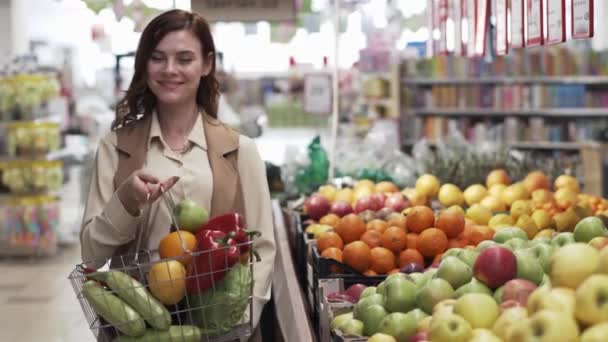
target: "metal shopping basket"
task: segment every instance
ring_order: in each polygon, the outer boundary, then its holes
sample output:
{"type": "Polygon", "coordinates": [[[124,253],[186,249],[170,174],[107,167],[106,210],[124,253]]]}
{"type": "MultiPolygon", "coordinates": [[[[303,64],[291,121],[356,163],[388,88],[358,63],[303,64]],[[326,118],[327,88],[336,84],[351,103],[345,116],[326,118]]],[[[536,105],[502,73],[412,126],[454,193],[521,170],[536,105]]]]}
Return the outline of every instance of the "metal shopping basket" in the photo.
{"type": "MultiPolygon", "coordinates": [[[[241,243],[233,243],[213,249],[188,251],[182,235],[178,233],[181,246],[186,253],[177,257],[158,259],[156,251],[139,251],[141,231],[137,239],[137,253],[103,260],[78,264],[69,276],[70,280],[91,330],[98,341],[234,341],[251,335],[253,331],[252,321],[253,273],[254,252],[252,239],[241,243]],[[90,269],[87,265],[106,265],[112,261],[112,268],[104,271],[90,269]]],[[[174,208],[173,201],[169,193],[168,200],[166,195],[161,196],[174,208]]],[[[228,242],[231,236],[227,235],[222,242],[228,242]]]]}

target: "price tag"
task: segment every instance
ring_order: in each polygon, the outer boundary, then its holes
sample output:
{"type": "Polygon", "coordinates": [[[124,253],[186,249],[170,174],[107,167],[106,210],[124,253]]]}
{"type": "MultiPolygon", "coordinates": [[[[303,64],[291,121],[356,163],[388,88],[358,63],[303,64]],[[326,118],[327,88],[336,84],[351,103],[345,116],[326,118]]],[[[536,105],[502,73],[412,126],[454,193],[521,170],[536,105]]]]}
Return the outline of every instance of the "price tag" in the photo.
{"type": "Polygon", "coordinates": [[[565,0],[547,0],[547,11],[546,9],[547,17],[547,44],[555,44],[564,42],[566,40],[565,29],[565,0]]]}
{"type": "Polygon", "coordinates": [[[466,28],[465,26],[466,34],[466,52],[468,57],[473,57],[475,54],[475,45],[476,13],[476,0],[465,0],[464,13],[464,17],[466,21],[466,28]]]}
{"type": "Polygon", "coordinates": [[[511,0],[511,25],[510,29],[511,33],[510,48],[521,48],[525,46],[524,23],[524,0],[511,0]]]}
{"type": "Polygon", "coordinates": [[[485,53],[488,22],[489,7],[488,4],[489,0],[476,0],[476,18],[475,41],[475,47],[474,56],[483,56],[485,53]]]}
{"type": "Polygon", "coordinates": [[[536,46],[544,44],[544,38],[543,15],[543,0],[526,0],[527,18],[527,35],[526,46],[536,46]]]}
{"type": "Polygon", "coordinates": [[[496,27],[496,33],[495,46],[497,55],[504,55],[508,53],[507,30],[507,0],[494,0],[495,17],[496,27]]]}
{"type": "Polygon", "coordinates": [[[588,38],[594,36],[594,13],[593,0],[572,0],[572,22],[571,20],[572,28],[572,37],[576,39],[583,38],[588,38]]]}
{"type": "Polygon", "coordinates": [[[309,74],[305,76],[304,93],[304,108],[305,112],[313,114],[324,115],[330,114],[332,111],[332,87],[331,76],[326,74],[309,74]]]}

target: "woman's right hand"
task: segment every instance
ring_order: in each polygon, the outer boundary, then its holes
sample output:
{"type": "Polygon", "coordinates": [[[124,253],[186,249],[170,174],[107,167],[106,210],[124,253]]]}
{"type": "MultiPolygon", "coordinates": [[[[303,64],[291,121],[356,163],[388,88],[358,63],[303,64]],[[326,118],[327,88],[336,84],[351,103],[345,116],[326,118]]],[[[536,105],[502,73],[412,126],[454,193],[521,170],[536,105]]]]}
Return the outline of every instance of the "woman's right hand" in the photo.
{"type": "Polygon", "coordinates": [[[176,176],[171,177],[166,180],[161,182],[158,178],[150,174],[146,171],[141,169],[136,171],[119,186],[117,193],[119,199],[125,208],[132,216],[137,217],[143,208],[147,203],[151,203],[157,200],[164,192],[169,190],[180,178],[176,176]]]}

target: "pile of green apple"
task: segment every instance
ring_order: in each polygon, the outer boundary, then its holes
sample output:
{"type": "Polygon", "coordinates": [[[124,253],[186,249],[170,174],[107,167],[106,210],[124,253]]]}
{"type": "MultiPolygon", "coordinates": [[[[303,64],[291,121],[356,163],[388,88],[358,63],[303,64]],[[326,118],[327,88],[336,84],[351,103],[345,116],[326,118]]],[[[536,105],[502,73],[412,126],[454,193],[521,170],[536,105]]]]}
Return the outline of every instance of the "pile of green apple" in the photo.
{"type": "Polygon", "coordinates": [[[601,218],[588,217],[577,224],[573,232],[560,233],[551,238],[544,237],[528,240],[527,233],[518,227],[504,228],[496,233],[493,240],[483,242],[474,249],[449,249],[443,256],[438,268],[429,268],[423,272],[406,274],[402,273],[392,274],[376,287],[368,287],[362,293],[352,312],[337,315],[331,322],[331,327],[347,335],[374,337],[373,341],[419,342],[424,341],[608,341],[608,247],[608,231],[601,218]],[[599,335],[603,339],[592,339],[599,335]]]}

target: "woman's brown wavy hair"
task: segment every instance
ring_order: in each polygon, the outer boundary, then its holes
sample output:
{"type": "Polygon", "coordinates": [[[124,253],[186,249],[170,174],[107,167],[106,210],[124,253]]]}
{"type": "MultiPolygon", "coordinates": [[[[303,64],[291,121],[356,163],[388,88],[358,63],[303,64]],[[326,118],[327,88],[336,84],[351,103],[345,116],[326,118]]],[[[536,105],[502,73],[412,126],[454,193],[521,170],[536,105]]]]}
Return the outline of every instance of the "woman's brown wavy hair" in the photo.
{"type": "Polygon", "coordinates": [[[134,69],[134,74],[125,96],[118,104],[116,110],[116,118],[112,126],[113,130],[140,119],[140,115],[150,115],[156,105],[156,97],[147,86],[147,64],[153,51],[158,44],[168,33],[181,30],[189,30],[201,41],[202,49],[201,53],[203,58],[211,58],[211,68],[209,74],[201,78],[196,97],[197,104],[210,116],[217,118],[217,110],[219,94],[219,84],[215,76],[215,61],[216,51],[210,28],[206,20],[199,14],[178,9],[165,12],[156,17],[147,25],[142,33],[135,56],[134,69]]]}

